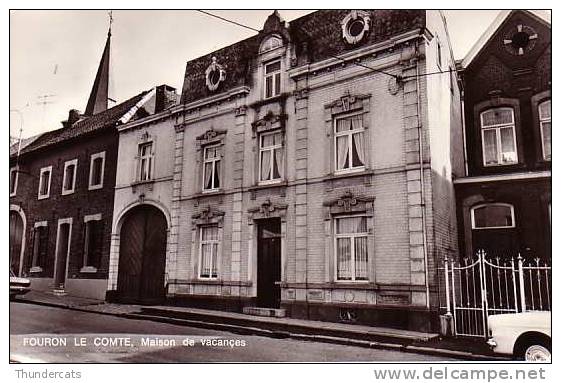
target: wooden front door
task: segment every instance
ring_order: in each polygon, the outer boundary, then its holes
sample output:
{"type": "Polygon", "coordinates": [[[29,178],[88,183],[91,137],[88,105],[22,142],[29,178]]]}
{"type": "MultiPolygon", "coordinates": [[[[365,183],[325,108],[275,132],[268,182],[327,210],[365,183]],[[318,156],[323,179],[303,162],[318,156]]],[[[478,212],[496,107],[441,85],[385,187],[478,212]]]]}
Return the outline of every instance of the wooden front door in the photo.
{"type": "Polygon", "coordinates": [[[58,234],[56,254],[55,258],[56,260],[55,264],[54,277],[54,289],[64,289],[64,286],[66,278],[66,269],[70,243],[70,235],[71,225],[68,223],[61,223],[58,227],[58,234]]]}
{"type": "Polygon", "coordinates": [[[20,258],[22,246],[23,230],[23,221],[19,214],[14,211],[10,211],[9,216],[9,243],[10,263],[10,267],[13,272],[17,275],[19,275],[20,269],[20,258]]]}
{"type": "Polygon", "coordinates": [[[260,307],[275,308],[280,308],[280,292],[281,270],[281,228],[280,219],[269,219],[258,222],[258,247],[257,294],[257,305],[260,307]]]}
{"type": "Polygon", "coordinates": [[[150,304],[161,303],[165,298],[165,272],[167,225],[165,217],[156,207],[146,205],[135,208],[127,214],[121,228],[119,264],[118,271],[118,293],[121,301],[150,304]]]}

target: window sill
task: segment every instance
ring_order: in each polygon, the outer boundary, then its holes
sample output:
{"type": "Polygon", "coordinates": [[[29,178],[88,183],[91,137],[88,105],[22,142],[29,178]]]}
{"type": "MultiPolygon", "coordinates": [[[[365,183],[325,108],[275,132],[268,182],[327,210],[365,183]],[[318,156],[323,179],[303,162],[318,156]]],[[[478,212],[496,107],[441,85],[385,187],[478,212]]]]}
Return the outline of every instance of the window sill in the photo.
{"type": "Polygon", "coordinates": [[[249,191],[271,188],[280,187],[286,187],[287,185],[287,181],[285,180],[278,180],[280,181],[268,182],[260,182],[256,185],[252,186],[247,189],[249,191]]]}
{"type": "Polygon", "coordinates": [[[371,170],[364,168],[358,168],[360,169],[349,171],[337,171],[326,176],[325,179],[326,181],[340,179],[350,177],[355,177],[374,174],[375,173],[371,170]]]}
{"type": "Polygon", "coordinates": [[[9,197],[13,197],[16,196],[16,193],[11,193],[10,192],[9,197]]]}
{"type": "Polygon", "coordinates": [[[50,196],[51,195],[39,195],[38,198],[38,200],[48,199],[50,196]]]}
{"type": "Polygon", "coordinates": [[[74,193],[76,191],[73,189],[71,190],[63,190],[61,193],[61,195],[69,195],[74,193]]]}
{"type": "Polygon", "coordinates": [[[98,269],[92,266],[85,266],[80,269],[80,273],[96,273],[98,269]]]}
{"type": "Polygon", "coordinates": [[[131,186],[134,186],[146,184],[151,184],[155,182],[154,178],[149,180],[135,181],[131,182],[131,186]]]}
{"type": "Polygon", "coordinates": [[[94,190],[102,189],[103,188],[103,184],[100,184],[96,185],[89,185],[88,188],[89,191],[94,190]]]}
{"type": "Polygon", "coordinates": [[[249,105],[249,107],[254,108],[258,108],[266,104],[274,102],[280,102],[285,100],[289,95],[289,93],[284,92],[286,93],[280,93],[279,95],[267,98],[263,97],[262,99],[255,102],[249,105]]]}
{"type": "Polygon", "coordinates": [[[31,267],[29,271],[31,273],[40,273],[44,270],[39,266],[33,266],[35,267],[31,267]]]}

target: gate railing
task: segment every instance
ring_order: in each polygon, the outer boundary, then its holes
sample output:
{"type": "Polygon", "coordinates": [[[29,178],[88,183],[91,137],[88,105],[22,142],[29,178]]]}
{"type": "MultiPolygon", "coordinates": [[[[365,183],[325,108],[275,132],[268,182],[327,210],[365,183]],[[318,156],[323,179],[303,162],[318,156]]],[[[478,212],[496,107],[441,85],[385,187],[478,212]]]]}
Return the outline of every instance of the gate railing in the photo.
{"type": "Polygon", "coordinates": [[[456,261],[445,258],[442,270],[444,278],[445,292],[445,306],[441,306],[447,317],[452,318],[456,335],[476,337],[488,337],[487,319],[489,315],[521,312],[539,310],[551,310],[551,267],[538,258],[526,260],[519,253],[517,258],[493,257],[488,257],[484,250],[478,250],[475,259],[467,258],[456,261]]]}

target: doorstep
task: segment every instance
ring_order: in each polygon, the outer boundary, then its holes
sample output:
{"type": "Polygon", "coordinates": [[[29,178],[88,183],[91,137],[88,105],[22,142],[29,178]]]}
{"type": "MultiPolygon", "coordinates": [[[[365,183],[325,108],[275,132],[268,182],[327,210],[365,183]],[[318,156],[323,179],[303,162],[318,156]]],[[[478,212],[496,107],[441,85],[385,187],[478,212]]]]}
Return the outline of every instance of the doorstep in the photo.
{"type": "Polygon", "coordinates": [[[267,308],[257,307],[244,307],[243,310],[243,314],[250,315],[268,317],[273,317],[282,318],[286,317],[286,310],[284,309],[267,308]]]}

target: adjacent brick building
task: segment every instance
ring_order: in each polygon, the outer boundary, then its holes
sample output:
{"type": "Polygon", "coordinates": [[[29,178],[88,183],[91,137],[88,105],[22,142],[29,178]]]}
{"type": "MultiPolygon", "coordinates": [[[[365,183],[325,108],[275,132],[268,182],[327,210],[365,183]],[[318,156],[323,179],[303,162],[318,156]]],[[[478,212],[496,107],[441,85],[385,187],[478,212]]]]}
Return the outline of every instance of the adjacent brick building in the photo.
{"type": "Polygon", "coordinates": [[[287,314],[293,317],[435,330],[438,302],[437,259],[458,250],[452,178],[463,176],[462,160],[454,155],[462,152],[460,94],[454,69],[454,60],[443,15],[436,11],[377,11],[322,10],[285,24],[276,12],[269,16],[259,34],[187,63],[180,104],[121,126],[108,295],[122,301],[161,302],[261,313],[287,314]]]}
{"type": "Polygon", "coordinates": [[[110,38],[109,34],[85,113],[71,110],[67,121],[63,121],[63,128],[50,131],[28,140],[10,154],[10,264],[14,273],[31,278],[33,289],[104,299],[107,287],[114,190],[117,164],[118,133],[115,127],[135,117],[145,101],[145,92],[108,109],[107,88],[110,38]]]}
{"type": "Polygon", "coordinates": [[[551,28],[550,24],[528,11],[504,11],[497,18],[461,63],[460,67],[464,93],[466,176],[455,180],[461,249],[461,255],[472,256],[479,249],[485,250],[489,256],[506,259],[515,258],[519,254],[528,259],[540,258],[542,262],[551,262],[551,28]]]}

